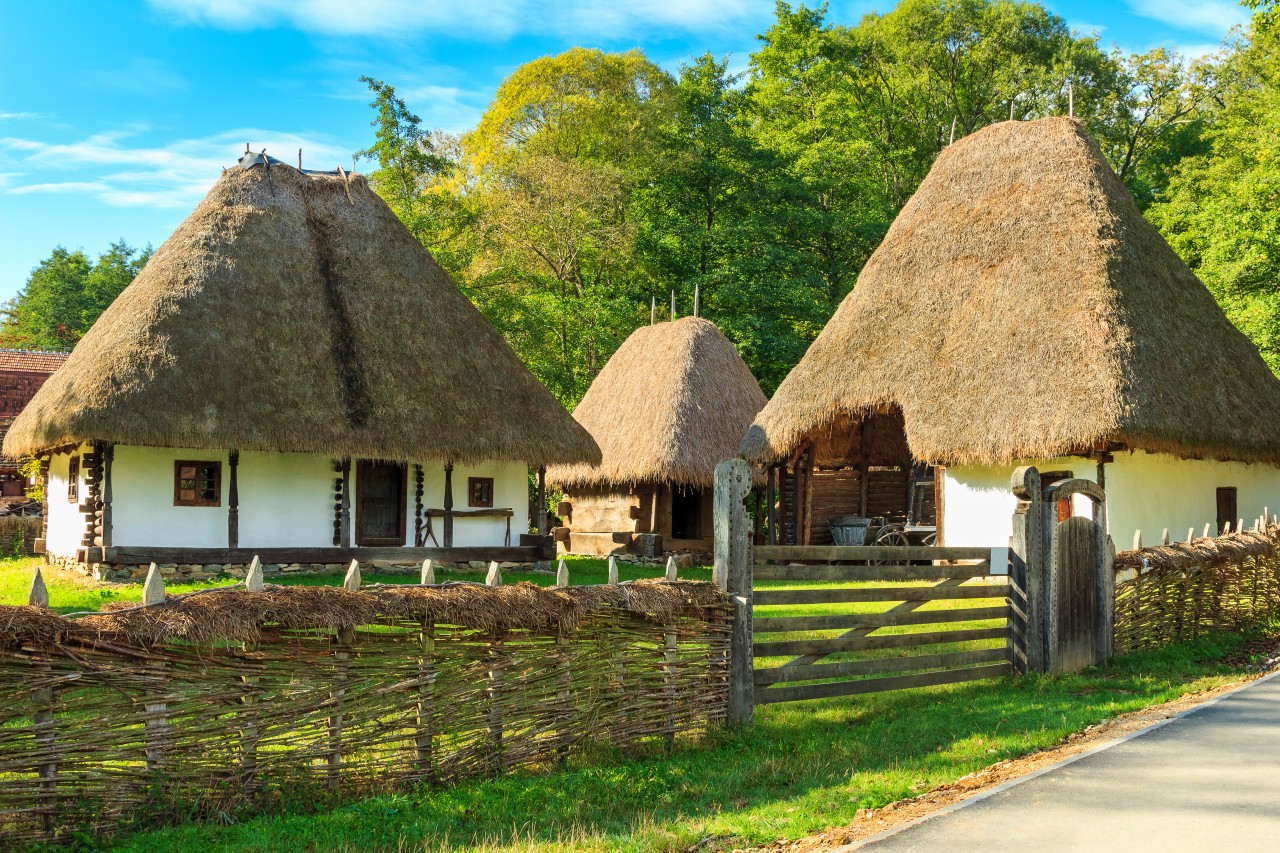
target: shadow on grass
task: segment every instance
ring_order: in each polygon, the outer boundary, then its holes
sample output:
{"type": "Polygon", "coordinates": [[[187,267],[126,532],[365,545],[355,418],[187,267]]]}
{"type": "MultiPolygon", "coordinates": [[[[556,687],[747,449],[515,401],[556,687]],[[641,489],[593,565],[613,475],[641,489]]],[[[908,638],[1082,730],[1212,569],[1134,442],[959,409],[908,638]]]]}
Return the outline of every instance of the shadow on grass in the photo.
{"type": "Polygon", "coordinates": [[[923,792],[998,761],[1050,746],[1073,732],[1109,717],[1231,680],[1242,671],[1217,662],[1243,640],[1239,635],[1217,635],[1159,650],[1122,656],[1109,666],[1074,676],[1008,678],[958,685],[762,708],[752,728],[742,732],[718,732],[664,755],[661,751],[627,755],[604,749],[580,757],[567,769],[373,798],[323,812],[260,817],[235,826],[185,826],[122,839],[120,849],[156,851],[193,847],[229,850],[444,850],[483,849],[674,850],[696,845],[711,851],[795,837],[851,822],[859,811],[923,792]]]}

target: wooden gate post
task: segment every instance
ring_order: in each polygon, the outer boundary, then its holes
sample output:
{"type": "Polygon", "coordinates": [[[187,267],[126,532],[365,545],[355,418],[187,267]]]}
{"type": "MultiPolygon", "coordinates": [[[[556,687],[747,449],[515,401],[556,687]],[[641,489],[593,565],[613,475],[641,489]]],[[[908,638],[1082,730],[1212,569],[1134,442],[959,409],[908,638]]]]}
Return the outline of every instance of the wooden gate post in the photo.
{"type": "Polygon", "coordinates": [[[750,725],[753,713],[752,600],[753,594],[751,524],[745,501],[752,488],[752,477],[749,465],[741,458],[721,461],[715,468],[714,493],[714,580],[732,599],[732,627],[729,672],[728,720],[731,726],[740,727],[750,725]]]}
{"type": "Polygon", "coordinates": [[[1044,672],[1048,671],[1047,614],[1047,578],[1048,572],[1043,523],[1041,476],[1035,466],[1021,466],[1012,473],[1011,486],[1014,495],[1019,499],[1013,519],[1013,535],[1011,545],[1011,584],[1015,610],[1021,607],[1023,615],[1020,621],[1021,648],[1013,655],[1013,665],[1021,672],[1044,672]]]}

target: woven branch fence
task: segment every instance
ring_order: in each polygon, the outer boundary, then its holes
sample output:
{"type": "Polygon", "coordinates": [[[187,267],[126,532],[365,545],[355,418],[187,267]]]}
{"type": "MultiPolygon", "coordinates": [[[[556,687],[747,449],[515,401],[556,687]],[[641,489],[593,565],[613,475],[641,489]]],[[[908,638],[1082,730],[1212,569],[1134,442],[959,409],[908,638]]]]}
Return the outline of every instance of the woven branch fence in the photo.
{"type": "Polygon", "coordinates": [[[1215,631],[1240,630],[1280,614],[1280,526],[1273,525],[1258,530],[1122,552],[1116,555],[1117,584],[1115,596],[1114,651],[1156,647],[1215,631]]]}
{"type": "Polygon", "coordinates": [[[725,596],[709,583],[664,581],[547,590],[527,583],[492,587],[475,584],[349,589],[268,586],[260,593],[234,587],[173,597],[164,603],[69,620],[35,607],[0,607],[0,838],[5,847],[202,818],[223,818],[505,772],[518,768],[546,768],[592,742],[631,748],[644,742],[662,743],[719,724],[725,716],[730,613],[725,596]]]}

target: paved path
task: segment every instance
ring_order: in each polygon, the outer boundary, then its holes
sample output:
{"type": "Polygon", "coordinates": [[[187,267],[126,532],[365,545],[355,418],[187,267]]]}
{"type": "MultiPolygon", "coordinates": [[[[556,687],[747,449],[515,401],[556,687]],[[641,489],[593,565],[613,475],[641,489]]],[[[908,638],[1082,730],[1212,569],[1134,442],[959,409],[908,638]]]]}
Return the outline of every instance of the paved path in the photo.
{"type": "Polygon", "coordinates": [[[871,839],[855,849],[873,851],[1043,851],[1047,850],[1280,851],[1280,677],[1268,677],[1115,745],[1004,786],[886,836],[871,839]]]}

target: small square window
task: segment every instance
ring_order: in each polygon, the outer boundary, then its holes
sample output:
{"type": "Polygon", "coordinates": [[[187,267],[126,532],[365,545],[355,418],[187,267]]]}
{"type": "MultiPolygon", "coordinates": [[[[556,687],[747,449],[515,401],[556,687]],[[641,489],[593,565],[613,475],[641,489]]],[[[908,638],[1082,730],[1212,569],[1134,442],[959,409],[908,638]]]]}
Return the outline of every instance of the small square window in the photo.
{"type": "Polygon", "coordinates": [[[221,461],[199,461],[179,460],[174,462],[174,506],[181,506],[220,507],[221,461]]]}
{"type": "Polygon", "coordinates": [[[468,479],[468,493],[469,497],[468,504],[473,507],[493,507],[494,483],[494,478],[481,478],[473,477],[468,479]]]}
{"type": "Polygon", "coordinates": [[[69,461],[67,493],[67,498],[69,503],[78,503],[79,499],[80,456],[72,456],[69,461]]]}

